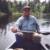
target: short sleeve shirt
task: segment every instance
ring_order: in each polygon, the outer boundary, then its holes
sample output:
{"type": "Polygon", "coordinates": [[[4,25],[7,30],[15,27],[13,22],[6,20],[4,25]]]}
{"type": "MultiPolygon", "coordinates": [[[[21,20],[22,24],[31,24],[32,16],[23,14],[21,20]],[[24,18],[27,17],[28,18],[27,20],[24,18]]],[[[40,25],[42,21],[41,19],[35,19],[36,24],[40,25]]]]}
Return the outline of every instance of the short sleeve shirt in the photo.
{"type": "Polygon", "coordinates": [[[25,17],[21,16],[16,22],[16,24],[15,22],[16,26],[20,28],[21,30],[26,31],[32,31],[37,32],[35,31],[39,30],[39,25],[38,25],[36,17],[35,17],[31,15],[29,17],[25,17]]]}

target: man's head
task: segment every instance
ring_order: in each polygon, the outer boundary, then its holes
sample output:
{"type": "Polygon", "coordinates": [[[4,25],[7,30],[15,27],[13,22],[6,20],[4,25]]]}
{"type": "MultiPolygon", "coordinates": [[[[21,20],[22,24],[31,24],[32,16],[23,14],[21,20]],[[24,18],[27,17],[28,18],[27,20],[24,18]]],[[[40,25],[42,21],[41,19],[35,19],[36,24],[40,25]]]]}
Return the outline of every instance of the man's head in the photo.
{"type": "Polygon", "coordinates": [[[24,6],[23,9],[23,16],[29,16],[30,14],[30,7],[28,6],[24,6]]]}

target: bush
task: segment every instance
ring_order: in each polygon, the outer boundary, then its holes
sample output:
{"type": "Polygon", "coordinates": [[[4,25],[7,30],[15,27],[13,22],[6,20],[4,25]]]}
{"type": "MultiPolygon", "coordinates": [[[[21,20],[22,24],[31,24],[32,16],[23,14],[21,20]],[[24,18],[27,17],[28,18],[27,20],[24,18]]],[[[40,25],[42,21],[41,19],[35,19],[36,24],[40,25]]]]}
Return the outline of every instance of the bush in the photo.
{"type": "Polygon", "coordinates": [[[23,14],[21,13],[12,13],[12,20],[15,21],[23,14]]]}

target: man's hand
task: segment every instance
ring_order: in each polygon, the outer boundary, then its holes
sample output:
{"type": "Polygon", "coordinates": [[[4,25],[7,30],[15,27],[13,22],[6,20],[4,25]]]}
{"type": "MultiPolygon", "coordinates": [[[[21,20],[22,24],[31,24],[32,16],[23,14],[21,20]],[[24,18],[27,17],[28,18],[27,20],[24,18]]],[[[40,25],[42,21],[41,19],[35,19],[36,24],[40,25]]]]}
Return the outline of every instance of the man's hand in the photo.
{"type": "Polygon", "coordinates": [[[19,29],[18,28],[14,26],[14,27],[11,28],[11,31],[14,33],[16,33],[16,35],[21,36],[23,37],[23,33],[19,31],[21,30],[19,29]]]}
{"type": "Polygon", "coordinates": [[[17,31],[17,29],[18,28],[15,27],[11,28],[11,31],[14,33],[18,32],[17,31]]]}

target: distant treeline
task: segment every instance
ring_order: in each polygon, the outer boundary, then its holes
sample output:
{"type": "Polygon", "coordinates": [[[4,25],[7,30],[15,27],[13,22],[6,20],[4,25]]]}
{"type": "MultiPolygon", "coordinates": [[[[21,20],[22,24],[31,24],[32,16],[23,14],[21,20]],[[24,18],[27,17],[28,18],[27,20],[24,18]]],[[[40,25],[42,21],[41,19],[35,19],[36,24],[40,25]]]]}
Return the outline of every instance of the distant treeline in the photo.
{"type": "Polygon", "coordinates": [[[22,8],[23,6],[28,4],[30,6],[32,11],[32,15],[36,16],[37,18],[41,18],[45,15],[43,14],[48,14],[46,15],[50,14],[50,5],[49,7],[50,3],[50,2],[46,3],[45,0],[42,4],[40,1],[41,0],[35,0],[31,2],[32,1],[28,1],[28,3],[27,2],[23,3],[21,1],[19,2],[20,3],[16,2],[16,0],[13,1],[15,2],[12,2],[8,1],[8,2],[5,0],[1,1],[3,0],[0,0],[0,13],[1,11],[5,13],[6,13],[11,16],[10,19],[10,21],[15,19],[21,16],[22,14],[22,8]]]}

